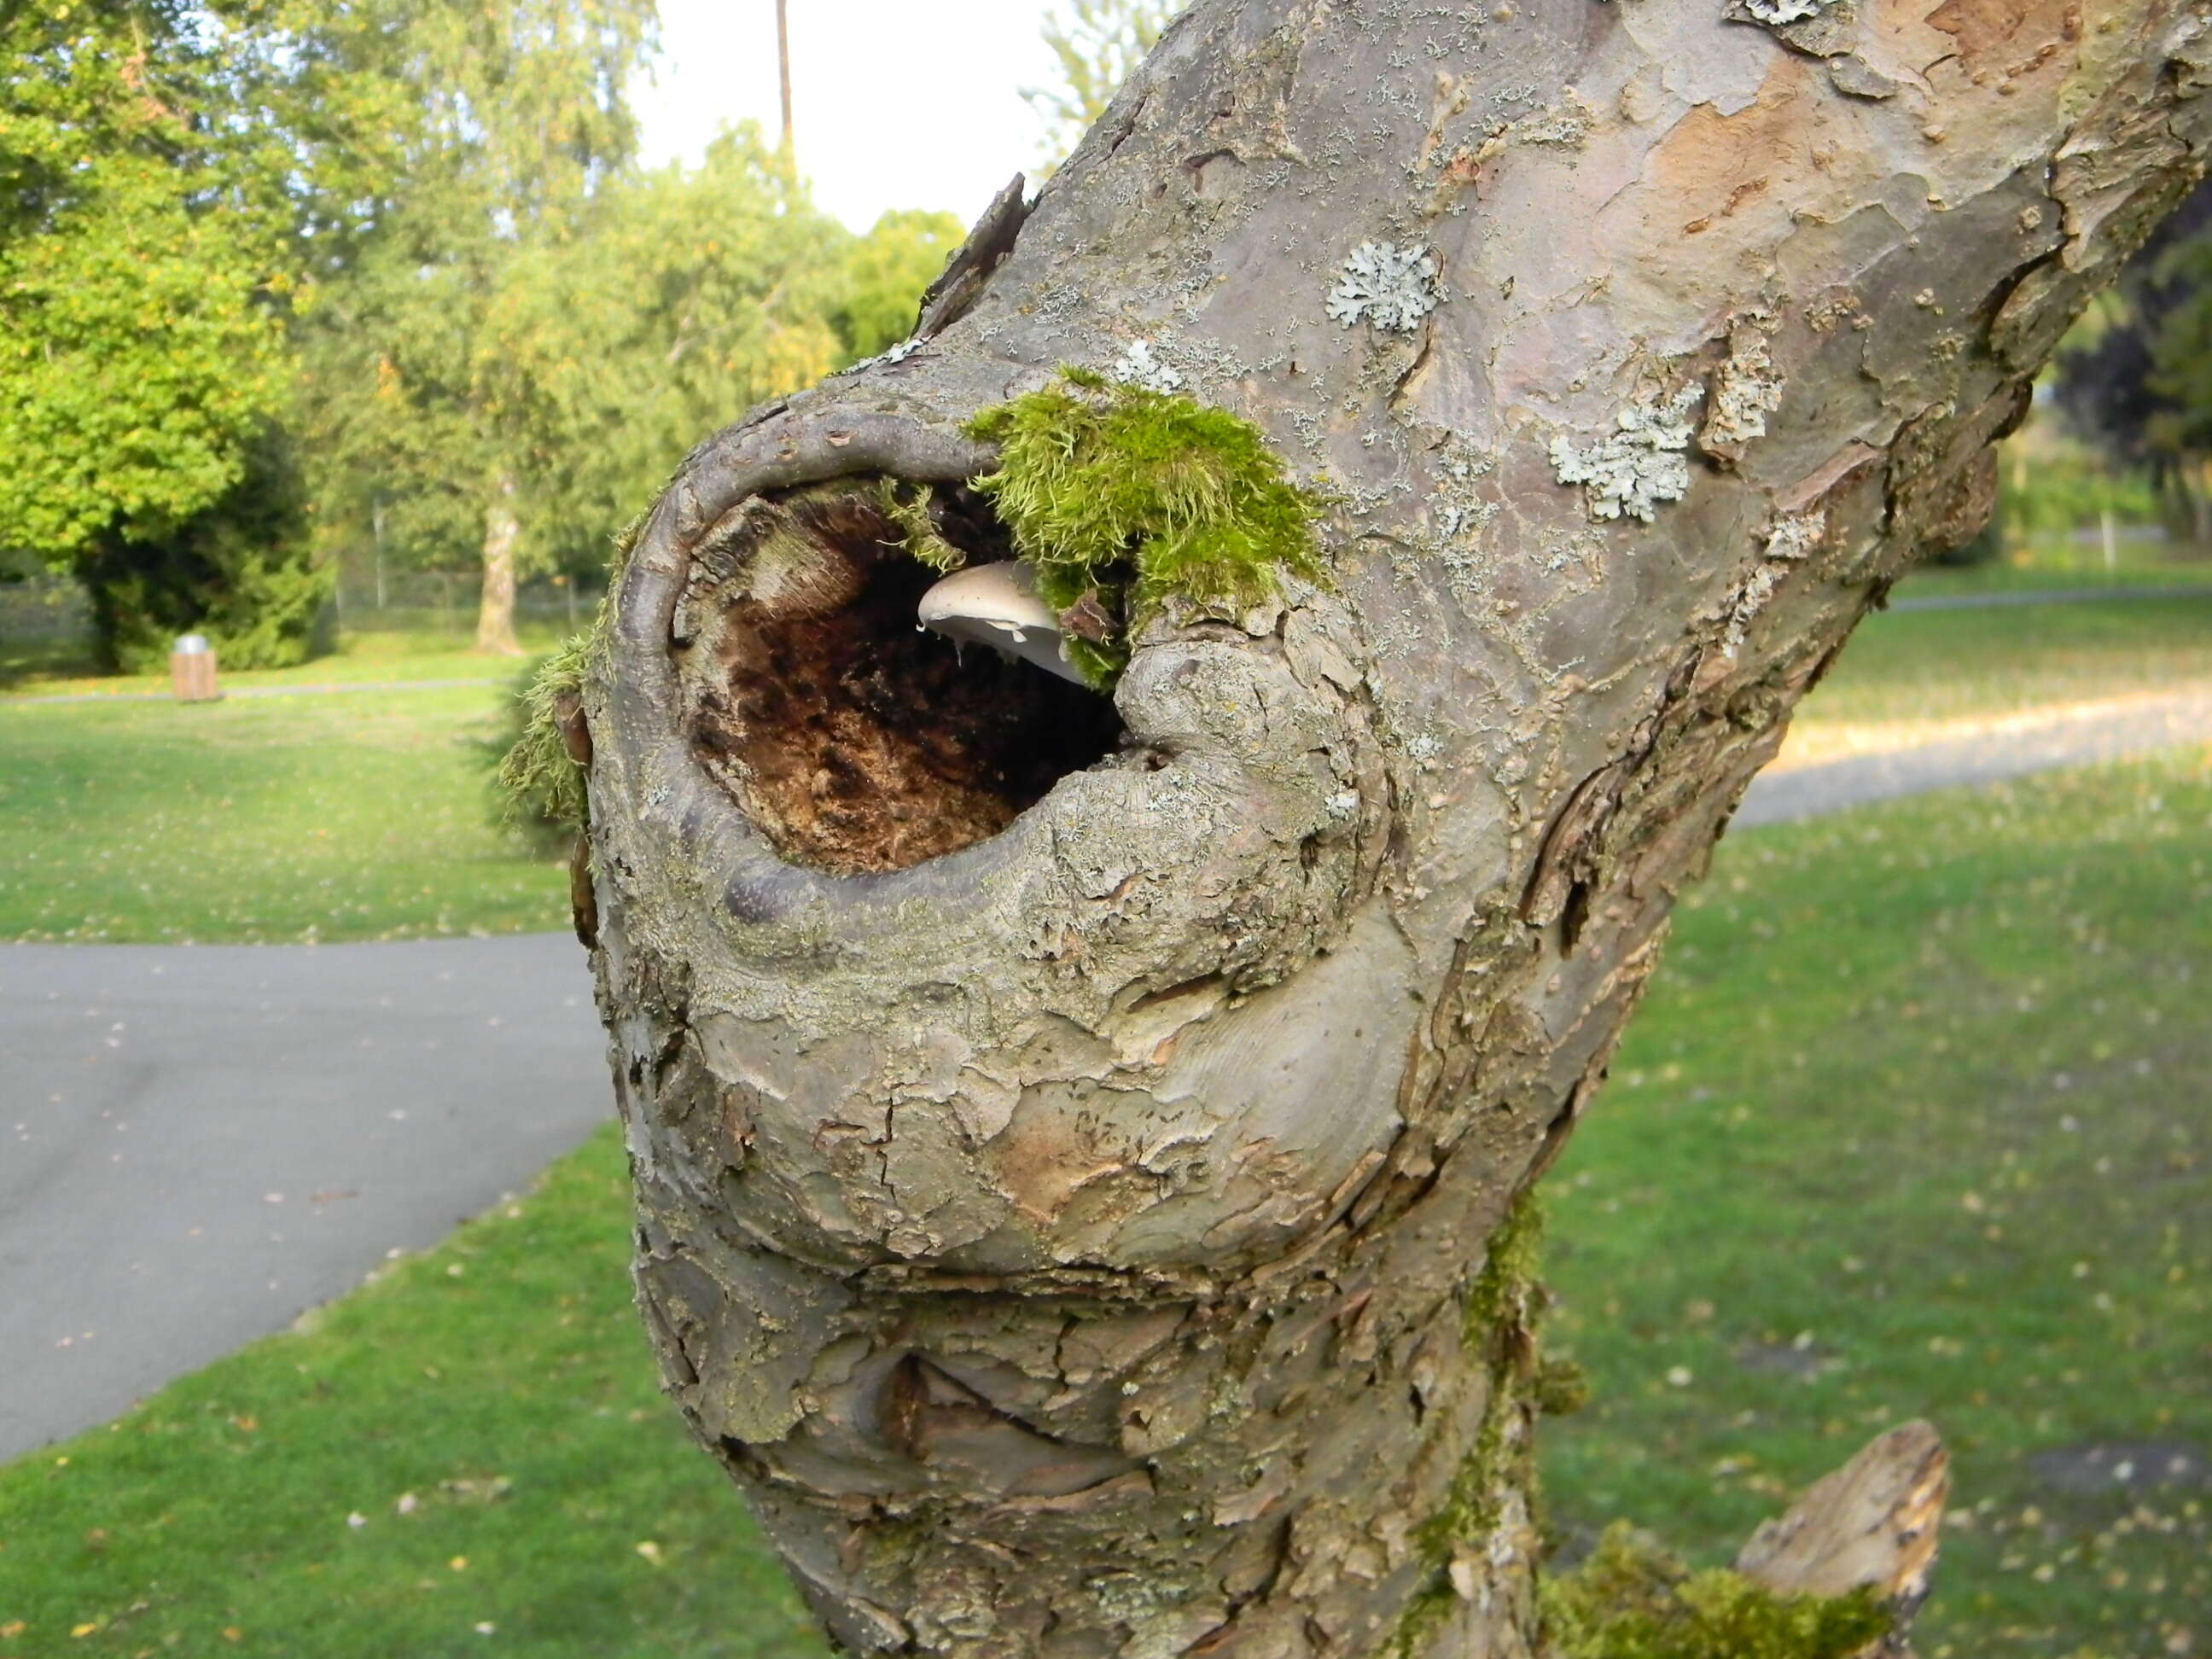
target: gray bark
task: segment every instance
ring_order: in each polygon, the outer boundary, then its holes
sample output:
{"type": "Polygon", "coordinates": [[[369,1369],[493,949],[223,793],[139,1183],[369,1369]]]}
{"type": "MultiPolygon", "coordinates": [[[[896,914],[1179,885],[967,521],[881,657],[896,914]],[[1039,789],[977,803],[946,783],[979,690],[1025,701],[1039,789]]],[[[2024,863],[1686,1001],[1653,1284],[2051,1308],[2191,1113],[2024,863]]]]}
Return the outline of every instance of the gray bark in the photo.
{"type": "MultiPolygon", "coordinates": [[[[1824,3],[1784,26],[1717,0],[1539,0],[1484,8],[1339,0],[1201,0],[1177,22],[1028,216],[1003,204],[934,297],[919,348],[752,414],[696,451],[653,512],[617,592],[611,663],[583,697],[595,872],[583,893],[637,1188],[638,1286],[671,1392],[701,1443],[732,1473],[833,1635],[851,1649],[985,1656],[1538,1652],[1528,1474],[1536,1292],[1488,1261],[1495,1231],[1586,1109],[1658,952],[1670,905],[1848,630],[1917,556],[1971,535],[1988,511],[1992,452],[2064,325],[2203,169],[2212,34],[2203,7],[2160,0],[1824,3]],[[879,475],[953,485],[989,463],[957,423],[1073,362],[1105,368],[1141,338],[1195,396],[1258,421],[1296,470],[1334,489],[1329,582],[1234,618],[1184,611],[1151,627],[1115,696],[1123,744],[1015,813],[934,797],[883,711],[807,749],[778,703],[833,670],[811,659],[878,577],[864,507],[779,504],[776,491],[879,475]],[[1442,301],[1403,333],[1328,312],[1347,258],[1370,240],[1433,253],[1442,301]],[[1624,410],[1656,421],[1656,444],[1622,440],[1624,410]],[[1668,410],[1697,429],[1668,448],[1668,410]]],[[[1908,1485],[1926,1533],[1930,1464],[1908,1485]]]]}

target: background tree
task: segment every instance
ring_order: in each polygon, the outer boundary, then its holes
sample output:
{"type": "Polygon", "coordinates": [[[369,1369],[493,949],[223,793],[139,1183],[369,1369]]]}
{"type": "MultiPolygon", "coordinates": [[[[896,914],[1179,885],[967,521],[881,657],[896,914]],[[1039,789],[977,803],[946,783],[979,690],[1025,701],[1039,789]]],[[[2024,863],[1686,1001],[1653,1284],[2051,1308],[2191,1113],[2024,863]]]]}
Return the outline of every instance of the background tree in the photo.
{"type": "Polygon", "coordinates": [[[243,66],[226,51],[228,9],[138,3],[12,7],[0,22],[0,46],[11,66],[0,125],[0,454],[11,484],[0,503],[0,544],[82,579],[91,592],[100,651],[114,665],[143,667],[186,628],[214,633],[228,661],[245,667],[298,660],[327,585],[311,564],[301,497],[282,429],[289,404],[284,313],[296,286],[282,157],[261,132],[243,66]]]}
{"type": "Polygon", "coordinates": [[[698,167],[622,173],[601,185],[564,234],[514,246],[463,310],[440,306],[436,295],[467,275],[377,258],[333,296],[313,372],[323,381],[318,429],[333,532],[356,536],[381,504],[387,542],[400,562],[441,565],[477,547],[484,532],[480,470],[465,463],[488,452],[516,490],[495,503],[514,538],[505,556],[514,566],[594,575],[604,568],[611,533],[675,465],[729,397],[761,399],[817,379],[837,363],[843,349],[830,313],[857,297],[868,305],[880,271],[849,280],[843,262],[854,239],[817,210],[750,125],[715,140],[698,167]]]}
{"type": "Polygon", "coordinates": [[[2212,545],[2212,405],[2205,402],[2212,338],[2205,317],[2212,290],[2212,186],[2201,186],[2155,233],[2108,293],[2101,296],[2057,356],[2053,380],[2057,403],[2073,428],[2120,468],[2149,473],[2179,509],[2171,515],[2179,530],[2200,545],[2212,545]]]}
{"type": "Polygon", "coordinates": [[[359,510],[362,480],[392,494],[404,538],[448,539],[471,532],[483,562],[478,648],[514,655],[513,605],[518,575],[549,538],[526,526],[518,509],[533,456],[543,452],[544,401],[519,392],[529,373],[501,363],[498,318],[585,235],[599,198],[629,167],[635,135],[623,88],[650,48],[656,14],[651,0],[515,0],[483,8],[397,0],[374,18],[386,83],[406,95],[378,99],[372,111],[400,125],[368,149],[403,158],[395,176],[404,186],[383,204],[307,343],[313,438],[327,469],[332,511],[359,510]]]}
{"type": "Polygon", "coordinates": [[[845,290],[830,316],[850,362],[877,355],[909,337],[915,328],[921,295],[941,272],[963,239],[964,228],[951,213],[895,209],[882,214],[866,235],[857,240],[845,258],[845,290]]]}
{"type": "Polygon", "coordinates": [[[1989,509],[1992,455],[2063,330],[2203,173],[2212,138],[2212,19],[2178,0],[1941,8],[1919,20],[1823,4],[1531,3],[1389,12],[1291,0],[1200,0],[1171,29],[1036,204],[997,203],[934,289],[914,349],[754,412],[692,454],[635,535],[603,635],[546,700],[588,782],[592,859],[578,872],[637,1189],[638,1287],[669,1389],[702,1445],[742,1484],[808,1598],[848,1649],[969,1655],[1397,1655],[1864,1650],[1924,1589],[1946,1474],[1924,1428],[1889,1434],[1714,1582],[1618,1559],[1540,1604],[1531,1445],[1557,1382],[1540,1361],[1533,1189],[1596,1095],[1670,914],[1807,688],[1912,561],[1971,536],[1989,509]],[[953,621],[1079,641],[1111,697],[914,628],[944,563],[1026,560],[953,621]]]}
{"type": "Polygon", "coordinates": [[[1067,0],[1064,8],[1049,17],[1042,32],[1058,64],[1060,80],[1043,88],[1024,89],[1023,95],[1047,125],[1046,173],[1061,163],[1095,122],[1181,7],[1170,0],[1067,0]]]}

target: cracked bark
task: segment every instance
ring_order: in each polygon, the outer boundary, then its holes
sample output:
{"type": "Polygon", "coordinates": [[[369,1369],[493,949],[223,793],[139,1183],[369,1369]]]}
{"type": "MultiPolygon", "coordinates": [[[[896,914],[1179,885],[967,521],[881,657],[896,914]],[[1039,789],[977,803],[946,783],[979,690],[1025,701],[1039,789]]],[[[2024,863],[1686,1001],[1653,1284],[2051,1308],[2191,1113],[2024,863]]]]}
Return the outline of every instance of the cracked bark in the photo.
{"type": "MultiPolygon", "coordinates": [[[[1526,1295],[1464,1325],[1495,1229],[1589,1105],[1659,949],[1671,903],[1849,629],[1917,556],[1970,534],[1989,506],[1989,455],[2064,325],[2203,169],[2212,22],[2179,0],[1849,0],[1779,29],[1727,19],[1711,0],[1539,0],[1498,9],[1329,0],[1199,0],[1026,216],[1002,200],[910,350],[754,413],[696,451],[652,513],[617,592],[610,666],[586,688],[592,874],[580,891],[636,1182],[639,1297],[672,1395],[700,1442],[736,1476],[826,1626],[849,1649],[978,1656],[1540,1653],[1526,1450],[1534,1426],[1526,1295]],[[836,614],[874,567],[764,532],[779,491],[886,477],[954,488],[990,464],[959,422],[1074,362],[1103,368],[1139,338],[1200,397],[1259,422],[1294,469],[1333,488],[1329,582],[1237,618],[1182,611],[1151,626],[1115,695],[1122,741],[989,833],[917,863],[811,866],[750,809],[743,737],[775,726],[761,629],[836,614]],[[1686,493],[1605,520],[1598,485],[1562,486],[1550,446],[1587,451],[1694,387],[1686,493]],[[1434,251],[1443,301],[1407,334],[1331,322],[1323,307],[1344,258],[1367,240],[1434,251]]],[[[1884,1589],[1917,1595],[1941,1487],[1918,1442],[1905,1455],[1884,1589]]],[[[896,726],[890,669],[819,717],[896,726]]],[[[823,763],[798,776],[848,824],[871,787],[823,763]]],[[[1771,1537],[1746,1554],[1779,1583],[1828,1582],[1771,1537]]],[[[1844,1525],[1832,1513],[1783,1529],[1802,1541],[1844,1525]]]]}

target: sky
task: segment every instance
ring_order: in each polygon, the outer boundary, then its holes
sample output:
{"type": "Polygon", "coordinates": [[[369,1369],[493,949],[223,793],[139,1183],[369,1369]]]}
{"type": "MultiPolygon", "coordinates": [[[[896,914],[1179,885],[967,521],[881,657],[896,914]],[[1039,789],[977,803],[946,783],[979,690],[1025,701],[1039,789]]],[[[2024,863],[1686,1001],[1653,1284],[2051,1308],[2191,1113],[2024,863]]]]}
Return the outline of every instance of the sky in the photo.
{"type": "MultiPolygon", "coordinates": [[[[884,210],[903,207],[948,210],[970,222],[1017,170],[1034,174],[1045,129],[1018,90],[1051,82],[1054,64],[1038,33],[1051,9],[1047,0],[790,0],[795,144],[801,171],[812,180],[816,202],[857,231],[865,231],[884,210]]],[[[780,125],[775,0],[660,0],[663,51],[650,82],[635,89],[646,162],[696,161],[722,125],[754,118],[772,139],[780,125]]]]}

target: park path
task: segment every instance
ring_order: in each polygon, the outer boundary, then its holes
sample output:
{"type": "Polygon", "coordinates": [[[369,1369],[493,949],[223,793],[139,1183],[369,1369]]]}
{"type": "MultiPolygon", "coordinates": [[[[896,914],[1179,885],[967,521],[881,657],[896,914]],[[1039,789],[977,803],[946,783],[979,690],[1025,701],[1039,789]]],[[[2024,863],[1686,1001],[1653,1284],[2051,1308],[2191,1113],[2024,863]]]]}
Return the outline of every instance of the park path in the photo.
{"type": "Polygon", "coordinates": [[[573,1146],[610,1114],[611,1091],[583,950],[568,936],[535,936],[307,946],[0,945],[0,1460],[112,1418],[138,1398],[356,1285],[390,1251],[427,1248],[573,1146]]]}
{"type": "MultiPolygon", "coordinates": [[[[310,947],[0,945],[0,1460],[110,1419],[143,1395],[349,1289],[392,1251],[426,1248],[569,1149],[609,1115],[610,1088],[582,951],[565,934],[310,947]]],[[[1739,826],[1797,819],[1883,799],[2212,739],[2212,688],[2007,718],[1920,747],[1796,767],[1759,777],[1735,818],[1739,826]]]]}

